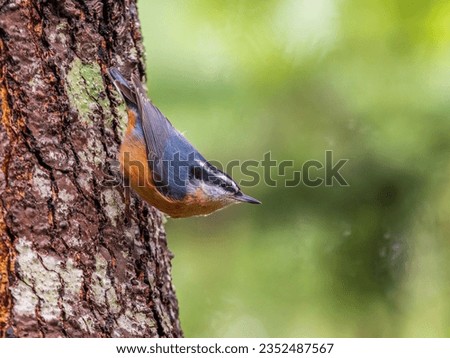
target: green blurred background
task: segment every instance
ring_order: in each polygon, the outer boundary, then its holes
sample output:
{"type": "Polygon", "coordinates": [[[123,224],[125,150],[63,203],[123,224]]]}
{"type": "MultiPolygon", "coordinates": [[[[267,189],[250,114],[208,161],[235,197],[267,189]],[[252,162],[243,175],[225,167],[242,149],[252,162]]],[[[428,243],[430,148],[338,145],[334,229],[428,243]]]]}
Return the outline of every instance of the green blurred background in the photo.
{"type": "MultiPolygon", "coordinates": [[[[262,206],[238,205],[204,218],[169,220],[167,224],[169,247],[174,252],[173,273],[180,306],[182,326],[187,337],[293,337],[297,336],[392,337],[450,336],[450,2],[418,0],[281,0],[277,1],[197,0],[140,0],[139,7],[147,58],[150,94],[155,103],[206,157],[226,163],[231,160],[261,159],[270,150],[275,160],[293,159],[298,170],[307,159],[323,161],[326,150],[332,150],[336,159],[350,159],[342,171],[350,186],[285,188],[281,180],[275,188],[262,183],[244,190],[264,202],[262,206]]],[[[232,175],[238,180],[247,178],[235,170],[232,175]]]]}

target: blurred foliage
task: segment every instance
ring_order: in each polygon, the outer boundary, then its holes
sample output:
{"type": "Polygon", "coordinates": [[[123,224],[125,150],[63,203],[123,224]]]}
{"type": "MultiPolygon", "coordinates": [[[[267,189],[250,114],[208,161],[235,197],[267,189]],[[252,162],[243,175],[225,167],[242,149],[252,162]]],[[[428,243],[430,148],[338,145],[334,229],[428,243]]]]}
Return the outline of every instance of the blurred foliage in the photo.
{"type": "MultiPolygon", "coordinates": [[[[226,162],[232,160],[262,159],[264,153],[271,151],[273,159],[293,159],[298,170],[306,160],[323,160],[326,150],[332,150],[335,158],[350,159],[342,171],[350,185],[312,188],[302,185],[287,189],[280,180],[275,188],[261,184],[244,190],[263,201],[263,206],[238,205],[205,218],[170,220],[167,224],[169,246],[175,255],[173,271],[185,334],[192,337],[293,337],[297,336],[394,337],[450,336],[450,66],[450,5],[449,1],[405,0],[285,0],[249,1],[239,0],[141,1],[139,7],[147,58],[149,91],[154,102],[207,158],[226,162]]],[[[232,175],[237,179],[245,178],[235,169],[232,175]]]]}

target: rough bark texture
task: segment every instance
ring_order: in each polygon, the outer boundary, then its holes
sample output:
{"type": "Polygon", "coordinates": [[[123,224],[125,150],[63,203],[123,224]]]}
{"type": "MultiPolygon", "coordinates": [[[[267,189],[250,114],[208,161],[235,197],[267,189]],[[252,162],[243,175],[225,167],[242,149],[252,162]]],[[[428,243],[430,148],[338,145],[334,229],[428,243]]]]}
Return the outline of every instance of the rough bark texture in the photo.
{"type": "Polygon", "coordinates": [[[106,75],[107,68],[113,64],[126,72],[134,68],[143,76],[143,50],[135,0],[0,0],[0,91],[1,96],[0,153],[0,336],[31,337],[85,337],[90,336],[113,337],[176,337],[182,335],[178,320],[178,307],[171,280],[171,255],[168,250],[161,214],[134,197],[131,202],[131,215],[125,216],[125,202],[122,185],[117,185],[116,157],[126,119],[124,109],[106,75]]]}

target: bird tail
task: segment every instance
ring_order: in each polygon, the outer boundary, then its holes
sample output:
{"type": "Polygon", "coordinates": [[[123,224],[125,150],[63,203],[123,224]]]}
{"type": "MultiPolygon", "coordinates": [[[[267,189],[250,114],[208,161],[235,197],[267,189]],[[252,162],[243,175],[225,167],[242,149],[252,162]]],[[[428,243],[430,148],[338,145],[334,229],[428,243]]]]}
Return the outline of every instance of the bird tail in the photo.
{"type": "Polygon", "coordinates": [[[107,70],[111,79],[111,80],[126,102],[127,105],[130,106],[137,107],[137,100],[135,91],[133,87],[123,76],[117,68],[112,67],[107,70]]]}

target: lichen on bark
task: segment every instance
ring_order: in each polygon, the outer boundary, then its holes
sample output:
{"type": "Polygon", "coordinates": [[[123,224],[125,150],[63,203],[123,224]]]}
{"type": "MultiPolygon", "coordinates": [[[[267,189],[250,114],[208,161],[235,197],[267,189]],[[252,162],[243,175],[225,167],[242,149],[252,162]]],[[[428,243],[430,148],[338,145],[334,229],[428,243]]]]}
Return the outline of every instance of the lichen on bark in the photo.
{"type": "Polygon", "coordinates": [[[76,108],[79,116],[80,120],[88,124],[92,124],[92,118],[96,111],[102,111],[106,119],[105,124],[110,125],[113,117],[110,110],[110,104],[104,92],[104,82],[100,66],[96,63],[83,63],[79,58],[75,58],[69,66],[69,71],[66,78],[65,84],[65,88],[68,95],[71,107],[76,108]]]}

